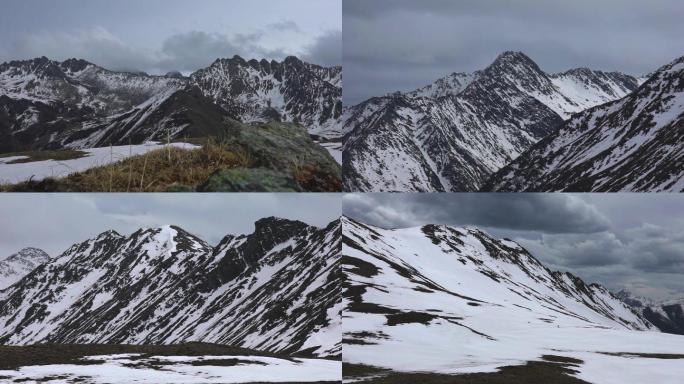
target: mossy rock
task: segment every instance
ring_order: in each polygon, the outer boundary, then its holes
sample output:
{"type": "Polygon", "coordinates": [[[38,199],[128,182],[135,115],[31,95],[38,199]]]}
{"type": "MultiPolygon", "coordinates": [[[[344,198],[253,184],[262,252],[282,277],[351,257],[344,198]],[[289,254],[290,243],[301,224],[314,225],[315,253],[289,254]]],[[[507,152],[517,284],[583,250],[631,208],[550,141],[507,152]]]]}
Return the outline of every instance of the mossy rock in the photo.
{"type": "Polygon", "coordinates": [[[280,172],[265,168],[235,168],[213,172],[207,181],[196,189],[201,192],[301,192],[304,191],[291,174],[284,172],[280,172]]]}
{"type": "Polygon", "coordinates": [[[225,139],[229,145],[243,149],[253,161],[255,166],[278,170],[290,170],[294,172],[303,168],[315,168],[320,173],[328,174],[341,180],[341,168],[327,150],[314,142],[305,128],[295,124],[289,123],[274,122],[255,124],[245,124],[232,122],[227,124],[225,139]]]}

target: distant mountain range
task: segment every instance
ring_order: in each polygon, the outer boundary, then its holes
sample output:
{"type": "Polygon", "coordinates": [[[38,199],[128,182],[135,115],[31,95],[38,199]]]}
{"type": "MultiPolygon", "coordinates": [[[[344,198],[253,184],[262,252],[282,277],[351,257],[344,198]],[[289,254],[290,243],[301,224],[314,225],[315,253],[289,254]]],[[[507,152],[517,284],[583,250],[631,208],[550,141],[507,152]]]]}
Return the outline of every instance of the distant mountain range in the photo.
{"type": "MultiPolygon", "coordinates": [[[[590,382],[599,382],[593,369],[608,364],[616,370],[652,361],[656,353],[684,355],[684,338],[659,332],[644,315],[638,313],[601,285],[585,283],[582,279],[569,273],[552,271],[516,242],[506,239],[498,239],[477,228],[434,225],[410,228],[384,229],[343,217],[342,264],[344,279],[343,344],[345,365],[375,367],[372,372],[381,377],[389,372],[428,372],[446,374],[484,372],[494,372],[502,367],[523,365],[533,361],[573,361],[570,373],[590,382]]],[[[682,364],[674,357],[661,364],[682,364]]]]}
{"type": "Polygon", "coordinates": [[[42,250],[35,248],[24,248],[18,252],[0,260],[0,290],[4,289],[15,283],[29,273],[38,266],[48,261],[50,258],[48,254],[42,250]]]}
{"type": "Polygon", "coordinates": [[[110,230],[74,246],[49,261],[39,251],[31,252],[40,264],[0,293],[0,344],[21,345],[40,343],[165,344],[198,341],[238,346],[273,352],[309,354],[322,357],[341,355],[341,313],[339,261],[341,226],[339,219],[324,228],[317,228],[301,222],[270,217],[256,221],[253,234],[236,236],[227,235],[216,247],[176,226],[139,230],[127,237],[110,230]]]}
{"type": "Polygon", "coordinates": [[[671,64],[674,69],[660,69],[647,79],[634,77],[618,72],[605,72],[582,68],[555,74],[546,74],[529,57],[519,52],[504,52],[486,69],[469,74],[454,73],[418,90],[376,97],[344,109],[339,129],[345,135],[343,166],[346,191],[460,191],[497,190],[681,190],[684,177],[682,173],[681,114],[684,110],[678,95],[681,90],[677,83],[678,60],[671,64]],[[604,109],[614,117],[599,118],[590,114],[604,109]],[[563,176],[556,176],[556,162],[563,176]],[[619,118],[633,113],[633,118],[619,118]],[[663,70],[671,74],[663,78],[663,70]]]}
{"type": "Polygon", "coordinates": [[[657,327],[663,332],[678,334],[684,335],[684,298],[677,300],[670,300],[658,301],[636,296],[624,289],[617,292],[616,296],[657,327]]]}
{"type": "Polygon", "coordinates": [[[100,146],[136,144],[150,140],[164,141],[177,138],[198,137],[220,134],[223,121],[236,121],[244,123],[270,121],[294,122],[306,127],[310,133],[319,137],[334,136],[335,121],[341,114],[341,67],[323,67],[304,62],[295,57],[288,57],[284,61],[246,60],[236,56],[230,59],[221,59],[187,77],[174,72],[163,76],[111,71],[83,60],[73,59],[62,62],[53,61],[44,57],[25,61],[14,61],[0,64],[0,152],[65,148],[88,148],[100,146]]]}

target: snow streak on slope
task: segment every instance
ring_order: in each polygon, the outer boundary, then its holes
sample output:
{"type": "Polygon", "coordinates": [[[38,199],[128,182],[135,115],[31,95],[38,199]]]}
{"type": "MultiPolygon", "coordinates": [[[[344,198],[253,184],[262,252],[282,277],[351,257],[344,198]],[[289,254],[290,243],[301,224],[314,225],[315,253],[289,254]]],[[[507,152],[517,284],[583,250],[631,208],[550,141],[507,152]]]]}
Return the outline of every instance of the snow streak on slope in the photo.
{"type": "Polygon", "coordinates": [[[47,342],[68,343],[160,343],[164,344],[197,341],[241,346],[276,352],[299,352],[322,356],[340,355],[340,322],[339,271],[340,224],[338,220],[322,230],[300,222],[268,217],[255,223],[255,232],[249,235],[227,236],[215,247],[177,227],[169,226],[153,229],[142,229],[126,237],[111,231],[72,247],[50,262],[40,266],[6,291],[0,301],[0,343],[19,345],[47,342]]]}
{"type": "Polygon", "coordinates": [[[586,108],[624,96],[637,87],[637,80],[627,75],[579,69],[555,75],[547,75],[528,57],[518,52],[504,52],[485,70],[467,74],[454,73],[414,92],[392,94],[374,98],[344,110],[340,122],[340,131],[346,134],[344,155],[345,189],[351,191],[456,191],[477,190],[491,174],[507,164],[536,142],[553,131],[572,114],[586,108]]]}
{"type": "MultiPolygon", "coordinates": [[[[489,372],[503,366],[522,364],[527,361],[541,359],[542,354],[578,357],[588,362],[586,374],[592,382],[602,382],[591,371],[605,356],[600,353],[684,353],[684,338],[655,332],[653,326],[631,310],[601,285],[588,285],[572,274],[550,271],[514,241],[495,239],[479,229],[429,225],[418,228],[388,230],[365,225],[343,217],[343,243],[342,258],[344,278],[344,362],[384,367],[399,371],[421,371],[445,373],[489,372]]],[[[638,358],[616,357],[612,363],[628,372],[629,365],[638,358]]],[[[671,369],[682,362],[675,360],[662,360],[671,369]]],[[[652,372],[653,378],[665,377],[652,372]]]]}
{"type": "Polygon", "coordinates": [[[0,291],[8,287],[18,281],[33,270],[39,265],[48,261],[50,258],[48,254],[41,250],[36,248],[24,248],[18,252],[0,260],[0,291]]]}
{"type": "Polygon", "coordinates": [[[590,109],[574,116],[557,131],[531,148],[526,153],[498,172],[483,186],[483,190],[518,191],[596,191],[675,192],[684,191],[684,56],[663,67],[657,71],[633,93],[622,99],[590,109]]]}
{"type": "Polygon", "coordinates": [[[16,61],[0,64],[0,152],[64,148],[89,148],[114,144],[138,144],[144,141],[181,137],[204,137],[211,134],[218,135],[223,129],[221,121],[234,118],[243,122],[280,121],[298,123],[320,137],[337,137],[332,128],[341,111],[341,67],[327,68],[304,62],[294,57],[289,57],[281,63],[274,61],[247,61],[237,56],[231,59],[222,59],[188,77],[176,76],[152,76],[142,73],[113,72],[82,60],[71,59],[63,62],[52,61],[44,57],[25,61],[16,61]]]}

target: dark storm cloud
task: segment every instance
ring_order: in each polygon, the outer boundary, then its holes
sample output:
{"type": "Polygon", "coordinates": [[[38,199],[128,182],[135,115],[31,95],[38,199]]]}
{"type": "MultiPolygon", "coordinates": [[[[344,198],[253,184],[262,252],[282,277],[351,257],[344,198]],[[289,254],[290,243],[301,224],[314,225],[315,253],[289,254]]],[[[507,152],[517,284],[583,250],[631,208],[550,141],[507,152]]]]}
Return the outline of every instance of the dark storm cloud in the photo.
{"type": "Polygon", "coordinates": [[[684,54],[684,23],[684,7],[676,0],[641,1],[637,0],[578,1],[498,0],[428,0],[422,1],[400,0],[346,0],[343,4],[345,86],[345,101],[349,104],[389,92],[417,88],[451,72],[469,72],[486,67],[502,52],[508,50],[523,51],[549,73],[576,67],[588,67],[605,70],[617,70],[636,75],[645,74],[684,54]]]}
{"type": "Polygon", "coordinates": [[[346,194],[343,200],[343,212],[350,217],[371,224],[388,228],[416,226],[431,223],[461,226],[470,225],[482,228],[499,238],[513,238],[551,269],[574,272],[588,282],[598,282],[614,290],[626,288],[640,295],[657,298],[684,295],[684,199],[678,194],[458,194],[346,194]]]}
{"type": "Polygon", "coordinates": [[[203,0],[201,4],[185,0],[121,0],[114,2],[103,0],[62,0],[58,2],[48,2],[37,0],[5,0],[0,18],[0,62],[45,56],[59,61],[73,57],[85,59],[112,70],[140,70],[152,73],[162,73],[173,70],[191,72],[212,63],[217,58],[239,55],[248,58],[281,60],[289,54],[336,64],[341,64],[341,41],[335,42],[339,55],[335,57],[318,42],[325,41],[330,42],[331,31],[341,31],[341,4],[339,0],[283,0],[275,2],[270,0],[203,0]]]}
{"type": "Polygon", "coordinates": [[[499,194],[405,194],[399,195],[378,193],[376,194],[349,194],[345,196],[344,213],[351,217],[357,218],[368,223],[387,228],[435,223],[458,225],[470,224],[479,226],[521,230],[533,230],[548,233],[586,233],[599,232],[608,229],[610,224],[608,219],[582,200],[565,194],[510,194],[504,198],[499,194]]]}
{"type": "Polygon", "coordinates": [[[74,243],[88,239],[111,228],[122,234],[129,234],[142,227],[157,227],[170,224],[179,226],[211,243],[216,243],[227,234],[252,233],[254,221],[264,217],[273,216],[300,220],[316,226],[324,226],[339,217],[341,210],[340,196],[333,194],[259,194],[242,193],[209,195],[200,197],[180,194],[76,194],[54,195],[47,194],[25,195],[5,195],[0,201],[0,259],[28,246],[41,248],[55,256],[74,243]]]}
{"type": "Polygon", "coordinates": [[[321,36],[312,44],[307,48],[308,52],[304,57],[308,61],[321,65],[332,66],[342,64],[342,32],[338,30],[336,31],[330,31],[321,36]]]}

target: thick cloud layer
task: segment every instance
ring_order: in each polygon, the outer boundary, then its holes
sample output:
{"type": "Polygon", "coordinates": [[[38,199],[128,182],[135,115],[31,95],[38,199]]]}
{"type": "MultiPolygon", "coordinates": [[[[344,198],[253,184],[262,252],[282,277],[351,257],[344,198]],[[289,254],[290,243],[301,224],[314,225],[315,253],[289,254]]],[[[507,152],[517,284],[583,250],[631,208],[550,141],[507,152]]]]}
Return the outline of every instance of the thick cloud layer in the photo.
{"type": "Polygon", "coordinates": [[[38,247],[55,256],[74,243],[88,239],[104,231],[113,229],[122,234],[129,234],[142,227],[157,227],[170,224],[179,226],[209,242],[216,243],[227,234],[252,233],[254,221],[264,217],[273,216],[300,220],[316,226],[324,226],[341,215],[341,202],[338,194],[293,194],[242,193],[228,194],[204,195],[200,198],[193,194],[63,194],[13,194],[5,195],[0,200],[0,260],[25,247],[38,247]]]}
{"type": "Polygon", "coordinates": [[[554,0],[545,1],[531,0],[422,0],[345,0],[343,5],[345,88],[345,104],[355,104],[367,98],[395,91],[417,88],[451,72],[470,72],[486,67],[500,53],[507,50],[523,51],[548,72],[562,71],[575,67],[588,67],[604,70],[617,70],[636,75],[646,74],[684,54],[684,22],[684,8],[678,0],[643,1],[639,0],[576,1],[554,0]]]}
{"type": "Polygon", "coordinates": [[[303,57],[312,62],[324,65],[341,65],[341,4],[339,0],[321,2],[314,0],[255,1],[239,0],[228,1],[204,0],[201,4],[185,0],[152,0],[141,2],[130,0],[111,2],[102,0],[46,2],[34,0],[8,0],[3,3],[3,11],[0,17],[0,61],[5,61],[43,56],[58,60],[74,57],[85,59],[110,69],[119,70],[138,70],[154,73],[163,73],[174,70],[190,72],[209,65],[217,58],[239,55],[248,58],[281,60],[290,54],[303,57]]]}
{"type": "Polygon", "coordinates": [[[343,200],[343,214],[367,223],[388,228],[416,226],[431,223],[460,226],[471,225],[481,227],[496,236],[512,238],[520,243],[552,269],[568,270],[591,282],[599,282],[615,290],[625,287],[639,294],[656,298],[684,297],[684,200],[679,195],[655,194],[460,194],[346,194],[343,200]]]}

